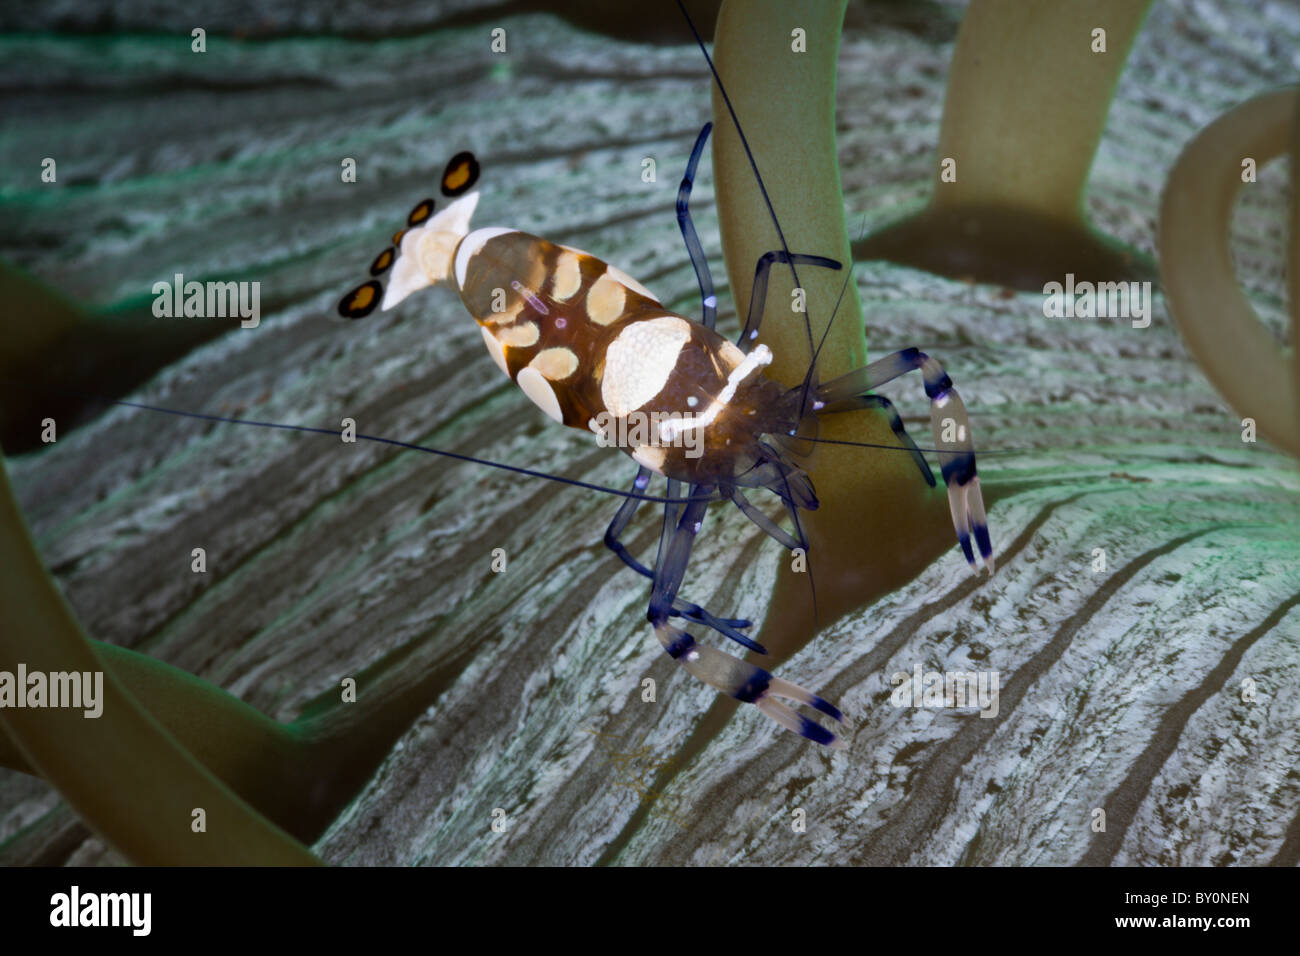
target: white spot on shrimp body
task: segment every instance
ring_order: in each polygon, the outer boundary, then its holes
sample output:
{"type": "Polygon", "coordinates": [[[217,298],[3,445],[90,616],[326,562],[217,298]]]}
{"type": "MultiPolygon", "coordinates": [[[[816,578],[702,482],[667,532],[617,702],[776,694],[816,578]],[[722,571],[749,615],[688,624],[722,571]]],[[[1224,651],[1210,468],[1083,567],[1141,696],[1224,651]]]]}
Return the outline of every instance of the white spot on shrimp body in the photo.
{"type": "Polygon", "coordinates": [[[533,402],[554,421],[563,423],[563,414],[557,397],[552,387],[542,373],[530,366],[521,370],[516,378],[516,383],[533,402]]]}
{"type": "Polygon", "coordinates": [[[558,381],[568,378],[577,370],[579,363],[577,355],[570,349],[562,347],[545,349],[532,359],[529,366],[538,370],[547,380],[558,381]]]}
{"type": "Polygon", "coordinates": [[[691,337],[691,325],[681,317],[664,316],[631,323],[608,345],[602,388],[602,399],[608,411],[618,417],[625,416],[651,400],[662,390],[676,366],[681,350],[691,337]]]}
{"type": "Polygon", "coordinates": [[[668,449],[660,446],[639,446],[631,452],[631,457],[640,464],[662,475],[662,469],[668,449]]]}
{"type": "Polygon", "coordinates": [[[660,300],[641,283],[637,280],[622,270],[608,264],[606,274],[621,284],[646,298],[659,304],[660,300]]]}
{"type": "Polygon", "coordinates": [[[597,325],[610,325],[622,316],[626,303],[626,287],[618,281],[607,271],[596,280],[588,291],[586,303],[588,318],[597,325]]]}
{"type": "Polygon", "coordinates": [[[468,234],[460,243],[456,253],[454,271],[458,288],[464,289],[470,260],[477,254],[490,239],[517,231],[513,229],[502,227],[489,227],[479,229],[468,234]]]}
{"type": "Polygon", "coordinates": [[[559,256],[552,277],[552,297],[559,302],[565,302],[581,287],[581,277],[579,256],[573,252],[566,250],[559,256]]]}
{"type": "Polygon", "coordinates": [[[509,373],[503,348],[501,344],[491,332],[485,327],[480,326],[483,338],[486,346],[493,359],[504,374],[509,375],[509,373]]]}
{"type": "Polygon", "coordinates": [[[522,324],[506,328],[497,333],[498,340],[504,345],[513,348],[527,348],[537,343],[541,334],[538,327],[534,322],[526,322],[522,324]]]}

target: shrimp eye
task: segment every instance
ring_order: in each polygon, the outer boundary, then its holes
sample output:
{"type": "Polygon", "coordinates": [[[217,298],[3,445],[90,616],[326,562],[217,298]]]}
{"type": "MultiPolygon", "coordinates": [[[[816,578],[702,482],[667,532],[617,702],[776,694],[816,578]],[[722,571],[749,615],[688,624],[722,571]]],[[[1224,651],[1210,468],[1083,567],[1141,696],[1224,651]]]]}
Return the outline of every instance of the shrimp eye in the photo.
{"type": "Polygon", "coordinates": [[[454,155],[448,163],[442,177],[441,190],[444,196],[455,197],[465,193],[477,182],[480,172],[479,164],[473,154],[466,150],[454,155]]]}
{"type": "Polygon", "coordinates": [[[338,312],[343,317],[351,319],[360,319],[370,314],[379,303],[383,285],[378,280],[370,280],[352,290],[341,299],[338,306],[338,312]]]}
{"type": "Polygon", "coordinates": [[[428,219],[433,212],[435,204],[433,199],[425,199],[415,206],[408,216],[407,223],[408,227],[414,227],[420,225],[428,219]]]}

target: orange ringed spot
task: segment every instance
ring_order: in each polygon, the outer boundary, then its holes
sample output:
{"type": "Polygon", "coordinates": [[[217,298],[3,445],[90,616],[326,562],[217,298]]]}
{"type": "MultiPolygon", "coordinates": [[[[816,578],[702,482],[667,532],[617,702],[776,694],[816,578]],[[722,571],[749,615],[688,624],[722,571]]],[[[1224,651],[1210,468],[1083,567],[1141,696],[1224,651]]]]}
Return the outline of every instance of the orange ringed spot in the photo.
{"type": "Polygon", "coordinates": [[[463,151],[453,156],[448,163],[442,178],[441,189],[444,195],[450,197],[457,196],[467,191],[478,179],[480,170],[478,163],[473,154],[467,151],[463,151]]]}
{"type": "Polygon", "coordinates": [[[343,297],[338,306],[338,311],[341,316],[352,319],[362,318],[370,314],[378,304],[382,286],[378,280],[370,280],[356,288],[343,297]]]}
{"type": "Polygon", "coordinates": [[[434,201],[431,199],[425,199],[414,207],[408,217],[407,222],[408,226],[416,226],[422,223],[428,219],[432,213],[434,208],[434,201]]]}
{"type": "Polygon", "coordinates": [[[390,248],[380,253],[372,263],[369,270],[371,275],[378,275],[383,273],[392,265],[394,257],[394,250],[390,248]]]}

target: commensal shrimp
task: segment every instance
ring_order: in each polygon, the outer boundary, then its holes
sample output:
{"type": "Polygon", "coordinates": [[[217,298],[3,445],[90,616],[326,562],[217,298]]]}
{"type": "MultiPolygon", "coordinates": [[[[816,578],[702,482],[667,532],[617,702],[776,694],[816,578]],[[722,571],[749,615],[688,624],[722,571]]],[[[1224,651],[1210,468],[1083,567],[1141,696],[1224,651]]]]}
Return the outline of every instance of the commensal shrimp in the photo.
{"type": "Polygon", "coordinates": [[[931,421],[958,540],[973,570],[972,538],[991,575],[992,553],[966,411],[950,379],[936,360],[912,347],[820,385],[812,368],[802,385],[788,389],[764,375],[773,353],[757,339],[770,267],[776,263],[840,270],[840,263],[824,257],[773,251],[758,261],[748,319],[735,345],[715,331],[716,304],[709,272],[688,209],[689,194],[710,127],[706,124],[695,143],[677,201],[678,220],[705,297],[702,322],[669,311],[641,282],[590,254],[509,228],[470,228],[479,165],[468,152],[452,157],[443,176],[443,192],[455,201],[434,215],[432,199],[415,206],[406,228],[370,267],[374,276],[393,270],[386,286],[375,277],[345,295],[338,307],[343,317],[362,318],[380,305],[388,310],[416,290],[445,280],[454,284],[497,366],[550,418],[571,428],[595,432],[603,444],[616,444],[638,463],[633,490],[643,493],[653,472],[669,480],[663,529],[653,569],[640,563],[619,540],[645,495],[628,496],[606,531],[605,543],[624,563],[652,582],[647,618],[664,650],[695,677],[819,744],[843,748],[843,739],[777,699],[794,700],[841,722],[844,715],[829,702],[750,663],[697,642],[675,619],[715,630],[745,647],[766,654],[762,647],[742,632],[751,622],[721,618],[679,597],[693,543],[711,501],[729,499],[756,525],[787,548],[808,548],[797,512],[819,506],[811,479],[800,464],[821,415],[880,407],[931,487],[936,479],[890,403],[870,390],[910,371],[920,370],[931,405],[931,421]],[[793,535],[748,501],[743,489],[765,488],[780,498],[793,522],[793,535]]]}

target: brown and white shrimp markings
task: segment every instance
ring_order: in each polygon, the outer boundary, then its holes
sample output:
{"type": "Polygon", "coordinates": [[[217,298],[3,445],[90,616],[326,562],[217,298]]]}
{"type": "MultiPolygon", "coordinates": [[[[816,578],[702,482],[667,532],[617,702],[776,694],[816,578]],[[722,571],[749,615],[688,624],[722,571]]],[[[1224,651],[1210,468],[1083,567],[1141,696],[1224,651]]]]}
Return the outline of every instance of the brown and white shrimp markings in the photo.
{"type": "Polygon", "coordinates": [[[808,548],[797,512],[818,507],[812,480],[799,463],[819,416],[864,408],[882,408],[930,486],[935,477],[889,402],[869,391],[909,371],[920,369],[931,404],[931,422],[958,540],[973,569],[972,537],[991,575],[992,553],[965,407],[938,361],[911,347],[821,385],[811,369],[802,385],[788,389],[763,374],[773,355],[757,338],[770,267],[776,263],[841,269],[835,260],[780,251],[769,252],[757,263],[750,315],[736,345],[713,330],[717,300],[688,208],[689,193],[710,126],[706,125],[696,141],[678,197],[678,219],[705,298],[702,322],[666,310],[657,297],[633,277],[585,252],[509,228],[469,228],[479,193],[467,193],[478,177],[478,164],[468,152],[453,157],[443,176],[443,193],[458,198],[434,216],[432,199],[416,205],[404,230],[370,268],[374,276],[393,268],[387,287],[373,278],[343,297],[338,310],[347,318],[363,318],[380,303],[387,310],[419,288],[450,280],[478,325],[491,358],[549,418],[618,445],[639,464],[633,488],[606,531],[605,542],[628,566],[652,581],[647,617],[665,650],[694,676],[819,744],[840,748],[844,740],[777,699],[804,704],[841,722],[842,712],[819,696],[731,655],[701,644],[676,621],[712,628],[747,648],[767,653],[743,632],[751,622],[718,617],[678,596],[693,544],[711,500],[730,499],[761,529],[788,548],[808,548]],[[644,566],[619,540],[642,500],[652,472],[669,479],[664,529],[653,568],[644,566]],[[795,532],[785,531],[748,500],[743,489],[765,488],[782,499],[795,532]]]}

